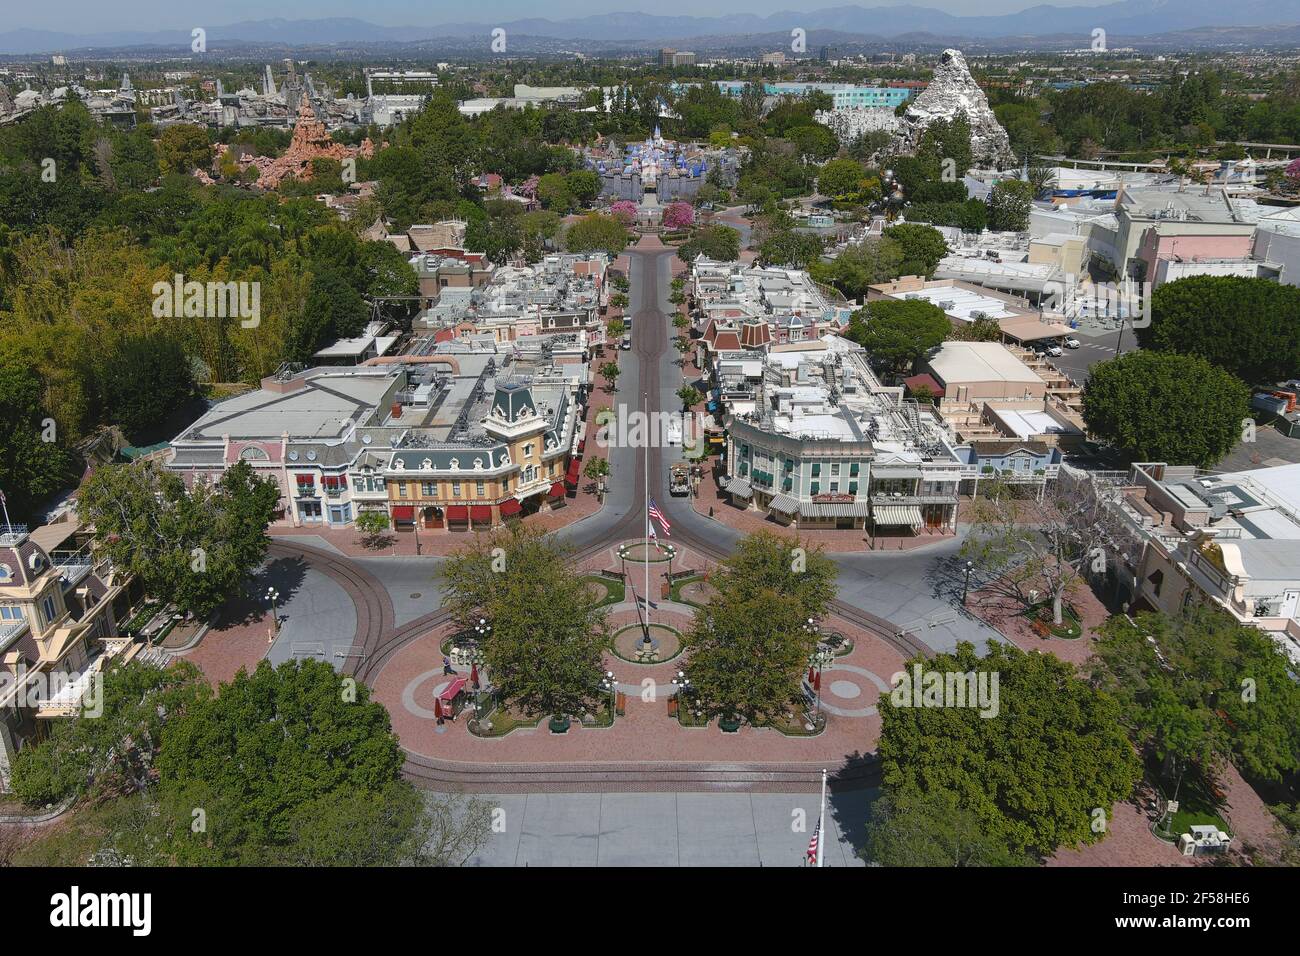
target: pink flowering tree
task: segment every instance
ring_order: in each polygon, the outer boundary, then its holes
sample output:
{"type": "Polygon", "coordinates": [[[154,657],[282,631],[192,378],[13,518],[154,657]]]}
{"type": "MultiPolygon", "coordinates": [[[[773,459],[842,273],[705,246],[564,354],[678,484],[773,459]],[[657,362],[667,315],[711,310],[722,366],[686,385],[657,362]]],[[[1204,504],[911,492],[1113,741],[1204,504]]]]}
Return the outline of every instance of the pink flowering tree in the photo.
{"type": "Polygon", "coordinates": [[[693,207],[688,202],[674,202],[665,209],[662,221],[664,226],[671,230],[678,230],[688,228],[694,224],[695,216],[693,207]]]}
{"type": "Polygon", "coordinates": [[[636,219],[637,213],[637,205],[631,201],[625,200],[620,200],[612,204],[610,208],[610,213],[617,219],[625,225],[629,225],[636,219]]]}

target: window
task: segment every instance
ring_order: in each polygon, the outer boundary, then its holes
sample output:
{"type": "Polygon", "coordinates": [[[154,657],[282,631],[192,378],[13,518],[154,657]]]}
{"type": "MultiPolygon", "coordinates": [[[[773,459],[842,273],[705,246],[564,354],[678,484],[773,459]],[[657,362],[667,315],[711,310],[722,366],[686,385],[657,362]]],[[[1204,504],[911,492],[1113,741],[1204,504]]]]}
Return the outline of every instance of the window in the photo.
{"type": "Polygon", "coordinates": [[[407,498],[408,494],[407,486],[405,482],[401,482],[397,484],[398,491],[398,495],[402,498],[407,498]]]}
{"type": "Polygon", "coordinates": [[[523,446],[523,456],[526,458],[531,457],[533,453],[534,447],[533,443],[528,443],[523,446]]]}
{"type": "Polygon", "coordinates": [[[56,616],[55,611],[55,605],[53,597],[45,597],[42,602],[42,607],[45,623],[49,624],[54,622],[56,616]]]}
{"type": "Polygon", "coordinates": [[[840,462],[834,462],[830,464],[830,475],[833,477],[838,477],[840,473],[840,462]]]}
{"type": "Polygon", "coordinates": [[[815,496],[820,493],[820,483],[815,481],[811,483],[811,494],[815,496]]]}
{"type": "Polygon", "coordinates": [[[475,493],[477,498],[481,499],[486,496],[485,482],[481,481],[477,481],[475,493]]]}
{"type": "Polygon", "coordinates": [[[21,621],[25,619],[22,607],[10,605],[0,606],[0,621],[21,621]]]}
{"type": "Polygon", "coordinates": [[[421,494],[425,497],[437,497],[437,483],[432,481],[423,481],[421,484],[421,494]]]}
{"type": "Polygon", "coordinates": [[[838,493],[840,485],[838,481],[832,481],[829,485],[829,489],[831,493],[838,493]]]}
{"type": "Polygon", "coordinates": [[[812,471],[811,473],[813,477],[818,477],[821,473],[821,464],[815,462],[812,466],[812,471]]]}
{"type": "Polygon", "coordinates": [[[452,482],[452,496],[458,499],[461,495],[461,484],[458,482],[452,482]]]}
{"type": "Polygon", "coordinates": [[[850,468],[850,477],[859,477],[859,470],[860,466],[858,462],[852,462],[850,468]]]}

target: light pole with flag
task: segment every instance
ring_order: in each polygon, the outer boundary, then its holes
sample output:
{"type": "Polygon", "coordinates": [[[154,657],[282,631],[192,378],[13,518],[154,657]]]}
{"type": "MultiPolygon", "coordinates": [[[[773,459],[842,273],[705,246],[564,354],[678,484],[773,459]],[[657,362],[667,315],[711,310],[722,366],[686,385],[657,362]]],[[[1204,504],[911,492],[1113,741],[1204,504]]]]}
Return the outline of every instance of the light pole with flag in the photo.
{"type": "Polygon", "coordinates": [[[820,868],[824,866],[824,843],[823,832],[827,778],[827,771],[822,769],[821,800],[818,821],[808,847],[806,858],[807,865],[814,865],[820,868]]]}

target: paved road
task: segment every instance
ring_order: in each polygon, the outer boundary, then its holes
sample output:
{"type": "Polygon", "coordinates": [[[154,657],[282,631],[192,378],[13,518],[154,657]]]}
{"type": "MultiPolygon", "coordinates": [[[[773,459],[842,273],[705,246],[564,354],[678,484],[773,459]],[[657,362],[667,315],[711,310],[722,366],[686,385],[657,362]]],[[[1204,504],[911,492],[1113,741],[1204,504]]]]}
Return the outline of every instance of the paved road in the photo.
{"type": "MultiPolygon", "coordinates": [[[[1116,347],[1119,342],[1118,330],[1100,330],[1078,329],[1073,334],[1081,343],[1078,349],[1065,349],[1061,357],[1049,357],[1047,362],[1069,376],[1079,386],[1084,385],[1089,377],[1092,366],[1100,362],[1112,359],[1116,356],[1116,347]]],[[[1124,354],[1137,348],[1136,338],[1131,328],[1125,327],[1121,347],[1124,354]]]]}
{"type": "MultiPolygon", "coordinates": [[[[481,799],[503,812],[497,818],[504,826],[468,864],[475,866],[801,866],[819,813],[818,794],[672,793],[540,794],[484,795],[481,799]]],[[[876,790],[854,790],[828,796],[825,866],[865,866],[858,854],[876,790]]]]}

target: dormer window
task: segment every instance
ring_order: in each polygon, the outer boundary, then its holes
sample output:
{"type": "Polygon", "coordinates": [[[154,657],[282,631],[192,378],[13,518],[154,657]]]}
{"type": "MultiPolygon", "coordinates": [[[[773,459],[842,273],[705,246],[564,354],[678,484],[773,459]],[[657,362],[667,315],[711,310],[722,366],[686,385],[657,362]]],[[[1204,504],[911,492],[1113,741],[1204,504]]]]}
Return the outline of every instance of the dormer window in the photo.
{"type": "Polygon", "coordinates": [[[422,459],[421,466],[422,470],[430,470],[432,467],[432,460],[428,458],[422,459]]]}
{"type": "Polygon", "coordinates": [[[452,458],[450,461],[450,468],[454,470],[459,469],[460,463],[458,458],[452,458]]]}
{"type": "Polygon", "coordinates": [[[481,470],[484,466],[482,457],[476,457],[474,460],[473,466],[475,470],[481,470]]]}

